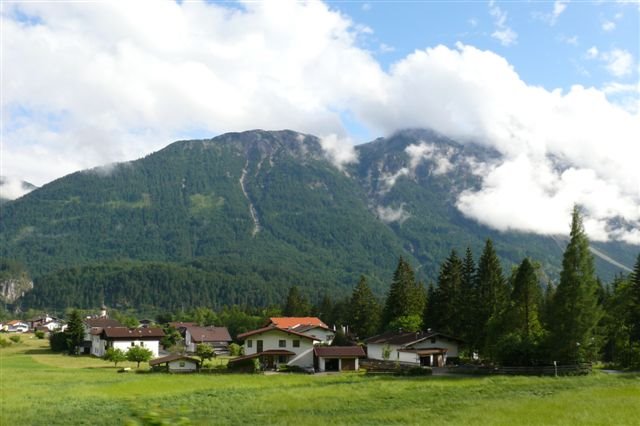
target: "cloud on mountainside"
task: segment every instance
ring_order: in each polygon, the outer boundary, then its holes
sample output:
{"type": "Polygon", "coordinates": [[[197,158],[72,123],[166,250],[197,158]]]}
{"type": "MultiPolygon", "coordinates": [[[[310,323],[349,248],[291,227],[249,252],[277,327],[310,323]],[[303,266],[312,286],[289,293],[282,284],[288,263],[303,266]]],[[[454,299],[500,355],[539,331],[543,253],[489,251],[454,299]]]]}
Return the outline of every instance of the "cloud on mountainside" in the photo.
{"type": "MultiPolygon", "coordinates": [[[[457,204],[464,214],[492,227],[544,233],[566,233],[570,207],[577,201],[586,207],[588,232],[596,239],[613,238],[640,243],[640,170],[634,163],[640,156],[640,116],[637,108],[625,110],[609,101],[606,96],[621,87],[612,82],[609,91],[573,86],[568,92],[527,85],[506,60],[495,53],[460,44],[452,48],[440,46],[412,52],[385,72],[370,52],[359,47],[358,38],[371,31],[319,2],[246,2],[237,7],[197,2],[83,3],[16,3],[5,6],[2,17],[4,68],[3,78],[3,133],[2,171],[40,184],[69,172],[109,162],[133,159],[165,145],[169,141],[194,134],[203,135],[254,128],[288,128],[319,135],[333,135],[322,139],[327,155],[339,164],[356,161],[340,116],[346,111],[363,125],[386,134],[406,127],[430,127],[463,143],[474,141],[493,147],[504,155],[504,162],[477,169],[485,171],[482,190],[462,193],[457,204]],[[621,217],[637,229],[608,228],[609,221],[621,217]]],[[[637,62],[623,53],[590,52],[615,76],[637,74],[637,62]]],[[[509,29],[505,12],[493,9],[496,31],[509,29]]],[[[390,220],[403,209],[378,212],[390,220]]],[[[416,148],[416,159],[435,154],[416,148]]],[[[443,156],[440,171],[446,174],[448,157],[443,156]]],[[[515,43],[515,36],[501,42],[515,43]]]]}

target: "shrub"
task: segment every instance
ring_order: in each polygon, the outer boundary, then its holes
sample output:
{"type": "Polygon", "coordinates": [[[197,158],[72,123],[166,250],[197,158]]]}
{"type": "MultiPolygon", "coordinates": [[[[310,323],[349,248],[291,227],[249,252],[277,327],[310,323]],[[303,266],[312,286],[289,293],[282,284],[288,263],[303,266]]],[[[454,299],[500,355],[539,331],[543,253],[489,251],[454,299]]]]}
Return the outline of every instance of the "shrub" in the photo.
{"type": "Polygon", "coordinates": [[[8,340],[4,338],[0,337],[0,346],[1,348],[5,348],[11,345],[12,343],[8,340]]]}
{"type": "Polygon", "coordinates": [[[55,332],[49,335],[49,341],[50,347],[53,352],[64,352],[68,350],[67,342],[67,338],[65,332],[55,332]]]}
{"type": "Polygon", "coordinates": [[[35,337],[39,339],[44,339],[45,335],[45,332],[40,330],[36,330],[38,331],[35,331],[35,337]]]}
{"type": "Polygon", "coordinates": [[[432,369],[429,367],[419,367],[415,366],[417,367],[412,367],[405,370],[404,371],[404,375],[411,376],[427,376],[432,375],[432,369]]]}
{"type": "Polygon", "coordinates": [[[13,335],[8,338],[13,342],[17,344],[20,343],[21,339],[22,338],[18,335],[13,335]]]}
{"type": "Polygon", "coordinates": [[[229,351],[231,356],[239,356],[243,354],[243,347],[235,343],[231,343],[229,346],[229,351]]]}

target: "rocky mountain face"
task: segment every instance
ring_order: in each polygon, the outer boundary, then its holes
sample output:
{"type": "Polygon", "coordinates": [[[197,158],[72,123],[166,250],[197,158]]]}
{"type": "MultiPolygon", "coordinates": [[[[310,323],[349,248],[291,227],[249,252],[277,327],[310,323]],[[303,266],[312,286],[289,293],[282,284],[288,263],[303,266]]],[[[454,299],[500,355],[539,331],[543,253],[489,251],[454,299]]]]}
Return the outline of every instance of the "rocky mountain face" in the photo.
{"type": "MultiPolygon", "coordinates": [[[[297,283],[313,298],[322,293],[346,294],[362,273],[368,276],[378,294],[384,294],[399,255],[409,259],[423,280],[435,280],[439,265],[453,247],[461,252],[469,245],[478,256],[486,238],[492,238],[506,269],[526,256],[542,262],[548,274],[553,277],[559,269],[564,244],[556,239],[529,234],[496,232],[464,217],[454,204],[461,190],[479,187],[483,166],[499,159],[498,153],[476,145],[464,145],[426,130],[409,130],[356,147],[359,161],[340,169],[331,163],[318,138],[291,131],[230,133],[208,140],[180,141],[137,161],[75,173],[55,181],[5,205],[0,213],[1,256],[24,262],[37,283],[34,294],[54,281],[60,283],[60,270],[113,262],[167,262],[189,268],[216,271],[215,288],[232,288],[231,282],[241,281],[246,286],[269,296],[247,300],[226,291],[213,297],[220,303],[277,303],[290,284],[297,283]],[[58,273],[56,281],[46,278],[58,273]]],[[[618,243],[598,244],[597,250],[622,264],[632,264],[637,248],[618,243]]],[[[621,270],[618,266],[603,260],[597,265],[604,280],[621,270]]],[[[90,273],[80,280],[90,281],[90,273]]]]}

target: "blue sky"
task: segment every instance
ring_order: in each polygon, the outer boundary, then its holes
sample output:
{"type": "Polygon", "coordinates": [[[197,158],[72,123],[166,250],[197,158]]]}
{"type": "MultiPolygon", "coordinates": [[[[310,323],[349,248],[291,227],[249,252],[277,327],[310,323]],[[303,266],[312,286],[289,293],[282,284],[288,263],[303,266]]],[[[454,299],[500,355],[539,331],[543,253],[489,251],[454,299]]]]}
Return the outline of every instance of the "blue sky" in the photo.
{"type": "MultiPolygon", "coordinates": [[[[568,89],[575,84],[599,87],[613,78],[601,62],[588,59],[585,51],[594,46],[600,51],[623,49],[633,54],[636,59],[640,56],[640,3],[632,4],[613,2],[567,2],[563,11],[554,19],[553,14],[555,1],[507,1],[494,3],[506,16],[505,24],[517,34],[517,40],[507,47],[491,35],[497,30],[496,17],[491,15],[489,2],[482,1],[356,2],[335,1],[328,4],[348,15],[356,22],[372,29],[373,33],[363,38],[362,44],[376,53],[376,57],[386,68],[415,50],[442,44],[452,47],[459,41],[483,49],[491,50],[505,57],[526,83],[543,86],[550,90],[558,88],[568,89]]],[[[628,82],[637,81],[638,75],[635,71],[620,80],[628,82]]]]}
{"type": "MultiPolygon", "coordinates": [[[[42,185],[74,171],[139,158],[183,138],[208,138],[227,132],[254,129],[290,129],[319,136],[328,158],[339,167],[357,160],[353,146],[410,127],[430,128],[463,143],[481,143],[502,153],[503,161],[478,168],[483,188],[459,195],[458,208],[467,216],[498,229],[512,229],[550,234],[566,231],[565,219],[576,201],[586,208],[586,225],[593,239],[616,239],[640,244],[640,159],[639,2],[517,1],[330,2],[285,0],[229,2],[155,0],[130,2],[108,1],[2,2],[2,27],[2,147],[0,174],[42,185]],[[631,228],[610,228],[610,223],[632,223],[631,228]],[[561,171],[554,166],[559,159],[566,167],[561,171]]],[[[427,142],[411,148],[410,153],[433,154],[427,142]]],[[[395,170],[396,177],[409,176],[410,170],[395,170]]],[[[20,185],[13,185],[13,198],[22,194],[20,185]]],[[[7,184],[0,191],[7,197],[7,184]]]]}

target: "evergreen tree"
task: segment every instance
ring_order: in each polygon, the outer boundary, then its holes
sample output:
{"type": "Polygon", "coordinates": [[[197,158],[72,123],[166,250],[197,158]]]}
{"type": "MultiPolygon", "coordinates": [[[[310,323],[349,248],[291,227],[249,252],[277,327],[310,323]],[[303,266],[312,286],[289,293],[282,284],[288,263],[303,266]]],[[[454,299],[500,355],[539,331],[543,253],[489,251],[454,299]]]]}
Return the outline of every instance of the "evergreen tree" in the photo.
{"type": "Polygon", "coordinates": [[[640,254],[639,254],[636,261],[633,272],[630,277],[630,305],[629,320],[630,330],[630,339],[636,343],[640,343],[640,254]]]}
{"type": "Polygon", "coordinates": [[[542,331],[539,319],[539,306],[542,297],[535,268],[528,258],[525,258],[518,268],[515,277],[511,297],[512,307],[510,311],[510,329],[517,333],[524,338],[531,338],[535,336],[539,336],[542,331]]]}
{"type": "Polygon", "coordinates": [[[367,283],[365,276],[363,274],[352,293],[350,302],[349,323],[351,329],[359,338],[363,338],[371,336],[375,334],[379,327],[380,313],[380,307],[371,290],[367,283]]]}
{"type": "Polygon", "coordinates": [[[437,309],[438,307],[436,297],[436,290],[432,282],[431,284],[430,282],[427,292],[425,307],[423,314],[423,326],[426,330],[428,328],[435,329],[437,321],[438,314],[437,309]]]}
{"type": "Polygon", "coordinates": [[[462,310],[460,305],[463,274],[463,265],[462,261],[458,256],[455,250],[452,250],[449,256],[441,266],[438,281],[438,287],[435,292],[435,312],[437,316],[434,323],[435,329],[444,333],[456,336],[459,336],[461,332],[460,328],[462,310]]]}
{"type": "Polygon", "coordinates": [[[308,316],[310,313],[310,307],[309,303],[305,297],[300,293],[298,287],[294,285],[289,290],[285,305],[283,309],[283,315],[290,317],[299,317],[308,316]]]}
{"type": "Polygon", "coordinates": [[[69,354],[78,354],[78,349],[82,344],[84,340],[84,328],[82,318],[79,311],[74,309],[70,314],[67,325],[67,328],[65,332],[69,354]]]}
{"type": "Polygon", "coordinates": [[[318,317],[324,322],[330,326],[335,324],[335,320],[334,315],[335,305],[332,299],[325,293],[321,298],[319,304],[315,306],[313,310],[313,314],[318,317]]]}
{"type": "Polygon", "coordinates": [[[578,362],[584,360],[591,351],[595,337],[596,327],[602,315],[597,298],[597,283],[595,275],[594,261],[589,249],[589,243],[578,207],[573,208],[570,236],[570,240],[564,253],[560,281],[555,294],[552,312],[553,317],[550,324],[551,338],[551,343],[556,359],[563,362],[578,362]]]}
{"type": "Polygon", "coordinates": [[[473,308],[476,304],[476,267],[471,249],[467,247],[462,267],[462,279],[460,289],[460,296],[458,301],[459,305],[459,327],[458,336],[468,343],[472,340],[474,325],[476,321],[473,308]]]}
{"type": "Polygon", "coordinates": [[[394,320],[400,317],[417,316],[420,321],[424,310],[426,298],[423,285],[416,282],[414,272],[409,264],[401,257],[400,257],[386,301],[383,316],[385,328],[394,320]]]}
{"type": "Polygon", "coordinates": [[[494,248],[492,242],[489,238],[486,243],[479,261],[476,278],[476,291],[475,318],[476,323],[471,344],[474,349],[486,348],[491,343],[487,341],[489,322],[492,317],[496,320],[501,315],[507,304],[508,296],[508,287],[504,278],[501,265],[494,248]]]}

